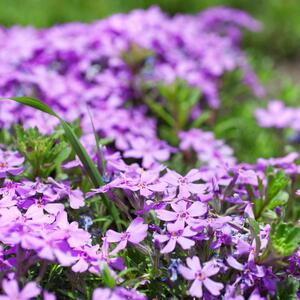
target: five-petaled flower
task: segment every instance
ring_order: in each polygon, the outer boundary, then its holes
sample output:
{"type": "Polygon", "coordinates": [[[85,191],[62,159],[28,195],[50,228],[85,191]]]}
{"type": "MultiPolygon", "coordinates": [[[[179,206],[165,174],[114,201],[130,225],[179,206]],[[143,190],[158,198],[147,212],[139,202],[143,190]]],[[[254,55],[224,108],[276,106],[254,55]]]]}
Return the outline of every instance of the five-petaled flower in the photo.
{"type": "Polygon", "coordinates": [[[216,275],[220,269],[217,264],[213,261],[206,262],[202,268],[200,261],[198,257],[195,256],[191,258],[187,258],[186,262],[188,267],[181,265],[178,268],[179,271],[184,278],[188,280],[194,280],[189,290],[190,296],[201,298],[203,295],[203,284],[209,292],[214,296],[219,296],[220,292],[223,287],[223,283],[216,282],[210,279],[210,277],[216,275]]]}
{"type": "Polygon", "coordinates": [[[21,291],[16,280],[12,279],[12,280],[3,279],[2,286],[4,293],[5,291],[5,295],[0,295],[0,299],[3,300],[27,300],[32,299],[40,294],[41,290],[37,285],[36,282],[29,282],[25,285],[23,289],[21,291]]]}
{"type": "Polygon", "coordinates": [[[188,198],[191,194],[197,194],[195,195],[207,193],[206,192],[208,187],[206,184],[194,183],[192,183],[199,180],[202,178],[202,174],[197,170],[193,169],[188,172],[186,176],[182,176],[176,172],[172,170],[168,170],[168,172],[162,177],[162,181],[166,182],[167,183],[171,186],[178,187],[179,191],[178,196],[179,199],[184,199],[188,198]]]}
{"type": "Polygon", "coordinates": [[[15,176],[20,174],[24,169],[22,165],[23,161],[24,163],[24,158],[17,152],[8,151],[4,151],[0,148],[0,178],[5,178],[8,174],[11,175],[15,176]]]}
{"type": "Polygon", "coordinates": [[[138,217],[133,220],[125,232],[119,233],[113,230],[108,230],[106,234],[107,242],[110,243],[119,243],[116,247],[111,253],[113,255],[124,249],[127,245],[128,241],[129,242],[133,244],[137,244],[144,240],[145,239],[147,235],[148,225],[143,223],[143,218],[138,217]]]}
{"type": "Polygon", "coordinates": [[[159,242],[160,243],[168,242],[165,246],[161,251],[161,253],[168,253],[172,252],[175,248],[177,242],[184,250],[189,249],[193,246],[195,245],[195,241],[189,238],[198,234],[194,231],[192,231],[190,227],[186,227],[181,223],[168,223],[167,226],[168,233],[166,234],[154,234],[154,240],[159,242]]]}

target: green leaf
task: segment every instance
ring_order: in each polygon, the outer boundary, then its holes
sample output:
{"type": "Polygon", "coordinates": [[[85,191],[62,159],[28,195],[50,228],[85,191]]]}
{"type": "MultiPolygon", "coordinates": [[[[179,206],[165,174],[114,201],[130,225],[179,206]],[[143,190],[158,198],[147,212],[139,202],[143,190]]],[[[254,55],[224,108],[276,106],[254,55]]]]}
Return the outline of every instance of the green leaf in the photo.
{"type": "Polygon", "coordinates": [[[270,203],[266,206],[266,208],[271,210],[278,206],[285,206],[287,203],[289,198],[289,194],[285,191],[280,191],[275,197],[271,199],[270,203]]]}
{"type": "Polygon", "coordinates": [[[259,237],[260,232],[260,228],[258,223],[255,219],[251,218],[248,218],[248,221],[250,226],[250,230],[252,235],[255,240],[256,244],[256,255],[259,255],[260,250],[261,246],[260,235],[259,237]]]}
{"type": "Polygon", "coordinates": [[[282,299],[289,300],[298,300],[297,291],[298,293],[299,285],[300,285],[298,280],[291,276],[287,276],[289,277],[284,281],[280,281],[277,285],[276,298],[276,300],[284,300],[282,299]]]}
{"type": "Polygon", "coordinates": [[[153,112],[159,117],[166,122],[169,126],[173,126],[174,125],[174,121],[172,117],[163,107],[160,103],[156,102],[153,100],[149,98],[145,100],[146,103],[153,112]]]}
{"type": "Polygon", "coordinates": [[[300,228],[291,223],[285,223],[281,223],[273,224],[270,234],[270,241],[271,247],[275,252],[278,255],[284,257],[289,256],[298,248],[300,235],[300,228]]]}
{"type": "Polygon", "coordinates": [[[100,167],[102,168],[102,173],[103,175],[106,174],[106,164],[102,154],[102,149],[100,149],[100,142],[99,137],[96,131],[92,117],[89,109],[88,108],[88,112],[91,123],[93,129],[93,133],[94,135],[95,141],[98,157],[98,164],[101,164],[97,167],[101,168],[100,167]]]}
{"type": "Polygon", "coordinates": [[[268,203],[275,197],[277,196],[279,192],[283,190],[288,184],[289,183],[289,179],[286,176],[283,170],[279,170],[278,172],[269,174],[268,177],[268,183],[266,193],[265,201],[268,203]]]}
{"type": "MultiPolygon", "coordinates": [[[[92,160],[89,156],[76,135],[71,126],[66,122],[48,106],[40,100],[34,98],[26,97],[13,97],[8,98],[22,104],[32,107],[38,110],[42,111],[59,119],[62,126],[65,132],[67,138],[85,168],[86,171],[94,186],[97,188],[103,184],[102,178],[97,168],[92,160]]],[[[119,228],[120,228],[120,220],[119,213],[114,204],[110,201],[103,195],[102,199],[106,207],[112,214],[119,228]]],[[[6,98],[0,98],[0,100],[9,100],[6,98]]]]}
{"type": "MultiPolygon", "coordinates": [[[[67,123],[48,106],[40,100],[34,98],[26,97],[13,97],[9,99],[11,99],[22,104],[29,106],[49,114],[59,119],[67,137],[73,148],[75,152],[78,156],[80,160],[83,164],[85,168],[95,187],[100,187],[103,183],[103,181],[100,174],[95,165],[89,156],[72,129],[68,123],[67,123]]],[[[6,97],[2,100],[7,100],[6,97]]]]}
{"type": "Polygon", "coordinates": [[[258,185],[259,189],[260,199],[263,200],[264,194],[264,187],[262,179],[258,176],[257,175],[258,185]]]}
{"type": "Polygon", "coordinates": [[[204,111],[203,113],[202,111],[198,118],[195,119],[190,126],[190,128],[198,128],[210,118],[211,114],[212,113],[208,111],[204,111]]]}
{"type": "Polygon", "coordinates": [[[61,137],[57,143],[57,134],[46,135],[42,135],[39,131],[37,127],[28,129],[26,131],[19,125],[14,126],[14,130],[15,128],[16,146],[18,147],[18,151],[25,157],[26,165],[26,171],[23,175],[31,179],[35,179],[37,177],[43,178],[47,178],[54,175],[56,176],[61,175],[60,167],[61,163],[67,159],[71,153],[71,148],[61,137]],[[51,173],[56,169],[56,175],[51,173]]]}
{"type": "Polygon", "coordinates": [[[113,288],[114,288],[116,284],[115,280],[112,276],[108,267],[106,264],[103,264],[100,269],[101,269],[101,277],[104,285],[112,289],[113,288]]]}
{"type": "Polygon", "coordinates": [[[254,199],[253,201],[254,207],[253,205],[254,214],[257,219],[258,216],[260,211],[262,211],[263,205],[264,203],[262,199],[254,199]]]}
{"type": "MultiPolygon", "coordinates": [[[[287,200],[287,194],[283,191],[287,186],[289,182],[289,178],[285,174],[283,170],[279,170],[278,172],[273,172],[275,171],[271,168],[267,170],[267,186],[265,196],[263,200],[262,198],[254,200],[254,213],[257,220],[261,217],[265,210],[274,208],[279,205],[282,206],[286,204],[287,200]]],[[[260,186],[260,193],[261,195],[264,187],[260,186]]]]}
{"type": "Polygon", "coordinates": [[[273,210],[267,209],[262,213],[262,217],[265,222],[270,223],[271,223],[277,219],[278,219],[278,216],[273,210]]]}

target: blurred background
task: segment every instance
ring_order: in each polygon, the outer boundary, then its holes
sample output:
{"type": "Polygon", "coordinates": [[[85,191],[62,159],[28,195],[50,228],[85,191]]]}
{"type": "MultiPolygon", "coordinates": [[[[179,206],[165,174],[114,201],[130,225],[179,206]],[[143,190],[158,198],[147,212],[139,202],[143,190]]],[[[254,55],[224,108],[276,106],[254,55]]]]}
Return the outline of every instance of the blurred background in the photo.
{"type": "MultiPolygon", "coordinates": [[[[156,5],[171,16],[180,13],[196,14],[209,7],[216,6],[227,6],[240,9],[247,12],[262,23],[263,29],[259,32],[245,32],[242,46],[261,83],[263,84],[267,91],[265,100],[280,99],[288,105],[299,107],[300,99],[300,0],[156,0],[24,0],[0,0],[0,26],[10,27],[16,25],[37,27],[42,28],[68,22],[91,22],[118,13],[126,13],[134,9],[145,8],[156,5]]],[[[270,146],[270,141],[275,140],[273,144],[282,145],[266,130],[262,130],[256,123],[253,112],[258,105],[265,105],[263,101],[258,101],[248,94],[246,101],[241,102],[239,85],[236,89],[229,79],[225,80],[230,86],[224,85],[221,92],[221,97],[225,107],[230,107],[230,112],[218,121],[213,130],[217,138],[224,138],[235,150],[240,160],[254,162],[258,156],[268,157],[276,155],[282,151],[274,146],[270,146]]]]}
{"type": "Polygon", "coordinates": [[[276,63],[280,63],[280,68],[286,69],[297,81],[298,73],[295,62],[300,61],[300,0],[183,0],[160,0],[156,1],[150,0],[0,0],[0,24],[6,26],[12,26],[16,24],[23,25],[30,25],[38,27],[48,27],[56,24],[74,21],[91,22],[94,20],[108,16],[115,13],[127,12],[136,8],[146,8],[155,5],[159,5],[163,10],[172,15],[178,13],[190,13],[194,14],[208,7],[218,5],[225,5],[241,9],[248,12],[259,20],[264,24],[264,30],[260,33],[247,33],[244,46],[259,55],[266,55],[272,58],[276,63]]]}

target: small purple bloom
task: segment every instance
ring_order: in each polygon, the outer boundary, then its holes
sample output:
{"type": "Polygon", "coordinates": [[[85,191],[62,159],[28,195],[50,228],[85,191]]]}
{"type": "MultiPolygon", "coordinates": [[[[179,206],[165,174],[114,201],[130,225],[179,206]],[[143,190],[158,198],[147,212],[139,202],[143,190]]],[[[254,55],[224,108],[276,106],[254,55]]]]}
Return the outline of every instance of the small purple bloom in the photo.
{"type": "Polygon", "coordinates": [[[24,169],[22,165],[24,161],[24,158],[17,152],[8,151],[4,151],[0,148],[0,178],[5,178],[7,175],[11,175],[15,176],[21,174],[24,169]]]}
{"type": "Polygon", "coordinates": [[[139,218],[134,219],[129,226],[125,232],[121,233],[119,233],[113,230],[108,230],[106,234],[107,242],[110,243],[119,243],[117,246],[111,253],[113,255],[126,248],[127,243],[129,242],[133,244],[137,244],[144,240],[145,239],[147,235],[148,225],[143,223],[144,222],[143,218],[139,218]]]}
{"type": "Polygon", "coordinates": [[[39,295],[41,291],[41,290],[36,283],[37,282],[28,282],[21,291],[19,287],[17,281],[13,279],[11,280],[4,279],[2,283],[3,290],[5,293],[5,295],[0,295],[0,299],[3,300],[14,300],[18,299],[19,300],[27,300],[32,299],[39,295]]]}
{"type": "Polygon", "coordinates": [[[165,246],[160,252],[164,254],[164,253],[168,253],[172,252],[175,248],[176,247],[176,243],[179,243],[181,247],[185,250],[190,248],[195,245],[195,241],[189,238],[198,234],[194,231],[192,231],[190,227],[186,227],[181,223],[174,224],[170,222],[167,226],[168,233],[166,234],[154,234],[154,240],[159,242],[160,243],[168,242],[165,246]]]}
{"type": "Polygon", "coordinates": [[[215,282],[208,277],[210,277],[217,274],[220,269],[213,260],[205,263],[203,267],[201,266],[200,261],[198,257],[194,256],[195,257],[189,258],[186,260],[188,267],[181,265],[178,268],[179,271],[184,278],[188,280],[194,280],[189,290],[191,296],[199,298],[203,297],[203,284],[209,292],[214,296],[219,296],[221,290],[224,287],[222,283],[215,282]]]}
{"type": "Polygon", "coordinates": [[[179,191],[178,196],[179,199],[184,199],[188,198],[191,194],[204,194],[207,190],[207,185],[203,184],[196,184],[192,182],[199,181],[202,177],[201,173],[197,170],[195,169],[191,169],[186,176],[182,176],[174,171],[172,170],[168,170],[168,172],[163,176],[161,180],[167,183],[172,186],[177,187],[178,187],[179,191]]]}
{"type": "Polygon", "coordinates": [[[198,201],[193,203],[190,206],[187,201],[181,200],[180,201],[171,203],[171,206],[174,211],[171,211],[163,209],[157,209],[156,211],[157,217],[161,220],[171,222],[175,221],[175,223],[179,223],[183,225],[186,223],[190,224],[194,219],[195,218],[200,217],[207,213],[207,204],[198,201]]]}

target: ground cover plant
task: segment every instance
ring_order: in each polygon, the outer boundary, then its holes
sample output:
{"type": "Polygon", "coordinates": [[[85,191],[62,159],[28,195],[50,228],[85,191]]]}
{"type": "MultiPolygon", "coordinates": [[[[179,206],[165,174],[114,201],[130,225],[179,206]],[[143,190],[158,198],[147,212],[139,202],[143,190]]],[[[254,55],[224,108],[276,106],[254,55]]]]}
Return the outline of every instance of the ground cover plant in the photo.
{"type": "MultiPolygon", "coordinates": [[[[191,298],[216,299],[298,299],[299,293],[300,258],[299,153],[299,109],[293,108],[298,92],[295,87],[286,99],[265,101],[268,97],[241,46],[243,30],[259,31],[261,24],[242,11],[221,7],[212,8],[195,15],[179,15],[169,17],[155,7],[148,10],[137,10],[127,14],[118,14],[92,24],[73,23],[42,29],[16,27],[0,29],[0,121],[1,125],[0,172],[0,237],[1,299],[187,299],[191,298]]],[[[285,95],[284,85],[278,96],[285,95]]]]}

